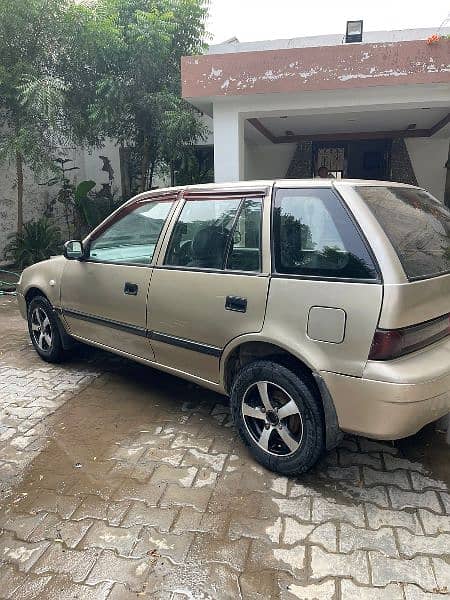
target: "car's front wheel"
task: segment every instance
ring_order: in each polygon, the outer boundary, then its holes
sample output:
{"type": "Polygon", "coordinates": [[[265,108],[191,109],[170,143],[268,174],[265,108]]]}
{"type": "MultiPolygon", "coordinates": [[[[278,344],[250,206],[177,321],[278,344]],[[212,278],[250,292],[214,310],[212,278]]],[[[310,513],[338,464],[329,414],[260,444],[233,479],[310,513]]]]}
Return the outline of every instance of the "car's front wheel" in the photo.
{"type": "Polygon", "coordinates": [[[233,419],[241,437],[259,462],[271,470],[286,475],[296,475],[307,471],[314,465],[322,453],[324,445],[324,433],[322,409],[311,385],[304,379],[282,365],[269,361],[257,361],[246,366],[238,373],[232,389],[231,400],[233,419]]]}
{"type": "Polygon", "coordinates": [[[37,296],[31,300],[28,306],[28,327],[31,340],[36,351],[45,361],[57,363],[63,359],[64,352],[62,343],[55,314],[51,305],[45,297],[41,296],[37,296]]]}

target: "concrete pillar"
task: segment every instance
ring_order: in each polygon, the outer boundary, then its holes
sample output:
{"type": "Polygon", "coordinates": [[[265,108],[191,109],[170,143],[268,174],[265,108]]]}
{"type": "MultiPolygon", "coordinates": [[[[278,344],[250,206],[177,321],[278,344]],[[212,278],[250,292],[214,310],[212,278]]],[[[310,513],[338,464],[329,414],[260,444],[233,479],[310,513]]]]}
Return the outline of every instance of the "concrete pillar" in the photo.
{"type": "Polygon", "coordinates": [[[213,108],[214,120],[214,160],[215,182],[232,182],[244,179],[244,134],[243,119],[235,108],[230,107],[225,104],[215,103],[213,108]]]}

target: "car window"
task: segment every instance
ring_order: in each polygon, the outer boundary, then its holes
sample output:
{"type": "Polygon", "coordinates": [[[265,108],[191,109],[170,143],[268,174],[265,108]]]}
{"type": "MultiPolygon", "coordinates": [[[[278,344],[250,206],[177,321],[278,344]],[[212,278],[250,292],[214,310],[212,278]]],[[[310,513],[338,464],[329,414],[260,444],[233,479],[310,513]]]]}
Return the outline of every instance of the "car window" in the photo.
{"type": "Polygon", "coordinates": [[[140,204],[114,223],[90,243],[90,260],[101,262],[140,264],[150,264],[159,236],[172,206],[174,201],[163,200],[140,204]]]}
{"type": "Polygon", "coordinates": [[[248,271],[261,271],[261,234],[262,212],[262,198],[249,198],[244,201],[238,218],[234,230],[228,254],[226,268],[231,270],[248,271]]]}
{"type": "Polygon", "coordinates": [[[413,279],[431,277],[450,272],[450,211],[425,191],[414,188],[403,187],[357,186],[356,190],[369,207],[386,233],[396,251],[408,278],[413,279]]]}
{"type": "Polygon", "coordinates": [[[277,272],[286,274],[317,277],[355,279],[377,279],[377,272],[372,259],[355,225],[340,200],[331,189],[317,189],[280,189],[276,191],[273,216],[275,267],[277,272]]]}
{"type": "Polygon", "coordinates": [[[223,269],[225,258],[232,240],[232,233],[237,215],[243,198],[228,198],[224,199],[200,198],[186,200],[180,215],[174,227],[166,255],[165,260],[166,265],[196,268],[223,269]]]}

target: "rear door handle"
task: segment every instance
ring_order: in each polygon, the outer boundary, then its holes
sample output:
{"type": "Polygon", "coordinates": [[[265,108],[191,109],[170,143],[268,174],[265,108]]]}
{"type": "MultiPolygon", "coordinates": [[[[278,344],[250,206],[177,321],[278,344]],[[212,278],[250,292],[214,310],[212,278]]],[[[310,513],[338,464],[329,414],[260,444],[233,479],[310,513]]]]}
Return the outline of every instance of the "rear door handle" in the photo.
{"type": "Polygon", "coordinates": [[[138,292],[138,285],[133,283],[127,282],[125,282],[124,287],[124,293],[127,295],[132,295],[136,296],[138,292]]]}
{"type": "Polygon", "coordinates": [[[234,296],[226,296],[225,309],[227,310],[245,313],[247,309],[247,299],[242,297],[234,296]]]}

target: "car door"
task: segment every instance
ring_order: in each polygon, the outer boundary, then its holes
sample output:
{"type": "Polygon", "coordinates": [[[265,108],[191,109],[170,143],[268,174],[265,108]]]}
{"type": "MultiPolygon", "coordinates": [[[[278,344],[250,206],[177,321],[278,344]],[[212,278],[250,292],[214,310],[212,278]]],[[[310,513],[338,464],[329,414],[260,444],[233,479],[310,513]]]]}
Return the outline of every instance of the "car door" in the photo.
{"type": "Polygon", "coordinates": [[[152,360],[154,355],[146,330],[146,309],[148,288],[152,274],[152,263],[158,244],[175,201],[174,196],[143,199],[127,205],[94,231],[87,241],[87,258],[83,260],[68,260],[63,271],[61,287],[61,304],[64,319],[72,335],[129,354],[152,360]]]}
{"type": "Polygon", "coordinates": [[[263,325],[269,282],[269,265],[261,250],[268,241],[262,239],[264,203],[263,193],[219,195],[190,193],[186,195],[177,213],[170,237],[166,240],[152,278],[149,294],[149,311],[147,317],[147,326],[158,363],[215,382],[219,381],[219,363],[222,350],[230,340],[242,334],[260,331],[263,325]]]}

